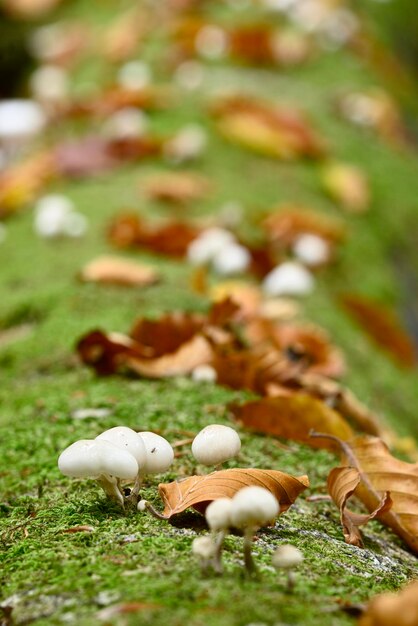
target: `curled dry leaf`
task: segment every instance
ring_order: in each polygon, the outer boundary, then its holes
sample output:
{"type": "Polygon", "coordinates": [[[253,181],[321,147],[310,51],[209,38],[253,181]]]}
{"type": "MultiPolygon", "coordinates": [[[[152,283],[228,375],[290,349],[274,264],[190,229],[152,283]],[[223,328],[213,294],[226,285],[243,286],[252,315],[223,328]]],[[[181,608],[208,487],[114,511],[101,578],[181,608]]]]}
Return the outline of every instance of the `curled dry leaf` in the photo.
{"type": "Polygon", "coordinates": [[[394,312],[386,308],[383,304],[369,299],[363,296],[353,295],[346,295],[341,298],[343,306],[377,344],[391,355],[399,365],[406,367],[414,367],[417,363],[417,357],[415,351],[415,347],[411,339],[403,328],[399,319],[394,312]]]}
{"type": "Polygon", "coordinates": [[[360,514],[352,512],[346,508],[347,500],[353,495],[361,480],[358,470],[352,467],[338,467],[332,469],[328,475],[327,484],[328,492],[340,511],[340,516],[345,542],[359,547],[363,547],[363,545],[360,528],[373,518],[377,518],[389,510],[393,504],[388,491],[384,494],[377,508],[369,514],[360,514]]]}
{"type": "Polygon", "coordinates": [[[322,182],[325,190],[337,203],[349,211],[355,213],[363,213],[369,208],[371,197],[369,182],[365,174],[359,167],[347,164],[339,163],[333,163],[324,167],[322,174],[322,182]]]}
{"type": "Polygon", "coordinates": [[[174,204],[185,204],[205,197],[210,189],[210,184],[207,178],[192,172],[168,172],[156,175],[145,182],[145,193],[152,199],[174,204]]]}
{"type": "Polygon", "coordinates": [[[411,582],[403,589],[396,593],[386,593],[380,594],[371,599],[358,622],[358,626],[394,626],[412,626],[418,623],[418,581],[416,580],[411,582]]]}
{"type": "Polygon", "coordinates": [[[256,25],[248,25],[232,30],[229,38],[230,42],[229,49],[230,55],[244,62],[258,65],[273,64],[285,67],[299,65],[308,59],[312,52],[312,45],[309,39],[303,34],[283,29],[272,28],[264,24],[256,25]]]}
{"type": "Polygon", "coordinates": [[[354,493],[364,504],[371,513],[377,509],[385,492],[389,492],[392,502],[392,509],[379,513],[379,519],[401,537],[414,553],[418,555],[418,463],[414,464],[401,461],[391,455],[385,443],[377,437],[365,436],[358,436],[347,442],[334,437],[315,433],[311,436],[327,437],[339,444],[342,456],[343,465],[355,468],[359,473],[361,479],[354,493]]]}
{"type": "Polygon", "coordinates": [[[68,104],[63,113],[66,117],[75,117],[94,116],[100,118],[105,118],[115,112],[127,108],[134,108],[146,110],[162,107],[166,102],[168,98],[168,94],[153,87],[132,90],[117,86],[102,92],[98,95],[91,96],[80,100],[74,100],[68,104]]]}
{"type": "Polygon", "coordinates": [[[127,286],[144,286],[153,284],[159,280],[159,274],[153,267],[135,262],[130,260],[111,256],[101,256],[90,262],[83,268],[80,274],[80,278],[84,281],[127,286]]]}
{"type": "Polygon", "coordinates": [[[243,281],[235,280],[229,280],[214,285],[210,290],[210,296],[214,302],[220,302],[226,299],[224,298],[229,298],[238,305],[242,313],[246,317],[252,317],[258,313],[260,309],[262,301],[262,293],[258,286],[243,281]]]}
{"type": "Polygon", "coordinates": [[[292,108],[278,107],[244,97],[236,96],[218,102],[213,108],[213,113],[216,119],[219,131],[230,141],[264,155],[286,160],[291,160],[303,157],[311,157],[316,158],[324,154],[324,142],[316,134],[301,114],[292,108]]]}
{"type": "Polygon", "coordinates": [[[124,248],[132,247],[145,248],[157,253],[163,254],[176,257],[182,257],[186,254],[188,247],[193,240],[198,236],[200,229],[193,225],[182,222],[173,221],[164,223],[158,226],[151,226],[145,223],[140,217],[133,214],[127,214],[117,217],[112,223],[109,230],[109,239],[114,245],[124,248]]]}
{"type": "Polygon", "coordinates": [[[285,473],[276,470],[248,469],[239,468],[217,471],[205,476],[193,476],[179,482],[164,483],[159,485],[159,492],[164,504],[164,515],[167,519],[192,507],[203,513],[210,502],[223,497],[231,497],[243,487],[256,485],[266,488],[276,497],[280,504],[280,513],[285,512],[296,499],[299,494],[309,486],[309,478],[305,475],[297,478],[285,473]]]}
{"type": "Polygon", "coordinates": [[[311,324],[289,324],[279,323],[259,317],[248,323],[245,329],[245,335],[252,345],[256,345],[264,343],[269,343],[275,348],[283,352],[292,363],[299,363],[302,370],[335,378],[341,377],[345,371],[345,362],[341,351],[332,345],[327,334],[323,329],[311,324]]]}
{"type": "Polygon", "coordinates": [[[346,421],[335,411],[320,400],[301,393],[289,395],[282,395],[278,397],[248,401],[243,404],[230,404],[228,407],[237,421],[245,427],[260,433],[272,435],[306,443],[314,447],[323,447],[336,450],[335,444],[325,439],[312,439],[309,435],[311,430],[321,428],[325,432],[335,435],[344,440],[352,439],[353,431],[346,421]]]}

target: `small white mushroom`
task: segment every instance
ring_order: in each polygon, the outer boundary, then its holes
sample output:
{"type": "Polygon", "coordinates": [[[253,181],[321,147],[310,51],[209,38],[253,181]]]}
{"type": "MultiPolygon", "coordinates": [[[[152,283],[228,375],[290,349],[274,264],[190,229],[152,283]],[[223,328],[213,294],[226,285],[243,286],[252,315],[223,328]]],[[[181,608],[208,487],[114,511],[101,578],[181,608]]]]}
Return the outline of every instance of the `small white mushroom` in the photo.
{"type": "Polygon", "coordinates": [[[221,560],[223,543],[231,525],[231,518],[232,500],[229,498],[219,498],[209,504],[205,512],[205,515],[207,523],[214,536],[214,542],[215,548],[214,557],[214,569],[219,573],[221,573],[223,569],[221,560]]]}
{"type": "Polygon", "coordinates": [[[49,194],[39,199],[35,206],[35,211],[34,228],[36,233],[41,236],[47,238],[52,238],[62,236],[78,237],[84,234],[87,228],[87,220],[85,216],[75,211],[73,202],[66,196],[59,194],[49,194]]]}
{"type": "Polygon", "coordinates": [[[181,129],[175,136],[165,143],[164,148],[164,155],[171,161],[177,164],[196,159],[201,156],[205,149],[207,144],[207,134],[201,125],[195,124],[189,124],[181,129]]]}
{"type": "Polygon", "coordinates": [[[311,293],[314,287],[314,279],[311,273],[304,266],[297,262],[287,261],[273,269],[264,279],[262,286],[265,293],[270,296],[280,296],[284,295],[297,296],[302,296],[311,293]]]}
{"type": "Polygon", "coordinates": [[[303,553],[299,549],[292,545],[288,544],[285,544],[278,547],[272,555],[272,564],[277,569],[284,569],[287,574],[287,587],[290,592],[295,584],[295,579],[293,569],[302,563],[304,559],[303,553]]]}
{"type": "Polygon", "coordinates": [[[216,254],[220,252],[222,249],[235,242],[235,237],[230,231],[221,228],[213,227],[204,231],[195,239],[190,244],[187,251],[188,260],[195,265],[203,265],[212,261],[216,254]]]}
{"type": "Polygon", "coordinates": [[[117,81],[120,86],[126,89],[133,91],[141,90],[148,86],[151,81],[151,71],[149,65],[141,61],[129,61],[121,66],[117,75],[117,81]]]}
{"type": "Polygon", "coordinates": [[[251,550],[253,535],[259,527],[264,526],[270,523],[276,518],[279,513],[280,508],[279,503],[274,495],[268,490],[262,487],[254,486],[248,486],[238,491],[232,499],[231,518],[231,523],[235,527],[243,530],[244,536],[244,553],[245,567],[250,574],[256,570],[252,557],[251,550]]]}
{"type": "Polygon", "coordinates": [[[139,492],[146,463],[147,452],[143,441],[133,429],[123,426],[118,426],[105,431],[96,437],[96,440],[103,441],[107,441],[130,453],[136,460],[138,464],[138,472],[133,490],[133,494],[136,496],[139,492]]]}
{"type": "Polygon", "coordinates": [[[217,26],[208,24],[202,27],[197,34],[195,42],[196,51],[204,58],[212,60],[218,60],[225,56],[229,47],[228,35],[225,30],[217,26]]]}
{"type": "Polygon", "coordinates": [[[196,367],[192,370],[191,375],[192,379],[196,382],[203,382],[212,383],[216,382],[217,376],[216,370],[212,366],[208,364],[203,364],[196,367]]]}
{"type": "Polygon", "coordinates": [[[199,88],[202,84],[204,76],[204,68],[200,62],[192,60],[188,60],[181,63],[177,68],[175,72],[174,77],[179,86],[189,91],[192,91],[199,88]]]}
{"type": "Polygon", "coordinates": [[[69,88],[69,78],[67,72],[61,67],[54,65],[42,65],[32,75],[30,79],[30,87],[34,98],[39,101],[48,105],[53,105],[62,104],[68,96],[69,88]]]}
{"type": "Polygon", "coordinates": [[[145,446],[146,454],[144,469],[144,474],[156,474],[165,472],[171,465],[174,459],[174,451],[169,442],[163,437],[153,432],[145,431],[145,432],[136,433],[142,440],[145,446]]]}
{"type": "Polygon", "coordinates": [[[215,544],[210,536],[202,536],[194,539],[192,543],[192,553],[199,559],[200,565],[203,571],[207,571],[210,564],[211,560],[214,556],[215,552],[215,544]]]}
{"type": "Polygon", "coordinates": [[[104,126],[104,132],[110,139],[134,139],[143,136],[147,129],[148,123],[147,116],[141,111],[133,107],[125,107],[114,113],[108,117],[104,126]]]}
{"type": "Polygon", "coordinates": [[[293,251],[296,257],[304,264],[314,267],[327,262],[330,258],[330,247],[327,241],[323,238],[317,235],[310,233],[304,233],[296,239],[293,245],[293,251]]]}
{"type": "Polygon", "coordinates": [[[192,445],[192,453],[197,462],[207,466],[214,465],[219,465],[228,460],[238,455],[241,447],[241,443],[239,435],[235,430],[228,426],[213,424],[201,430],[194,439],[192,445]]]}
{"type": "Polygon", "coordinates": [[[19,151],[21,147],[38,135],[45,128],[47,120],[45,113],[41,106],[36,101],[21,99],[12,99],[0,102],[0,145],[2,145],[5,151],[6,157],[11,158],[19,151]]]}
{"type": "Polygon", "coordinates": [[[220,275],[225,276],[242,273],[248,269],[251,262],[251,256],[247,248],[237,243],[231,243],[226,246],[215,254],[212,261],[214,270],[220,275]]]}
{"type": "Polygon", "coordinates": [[[91,478],[96,479],[107,495],[115,499],[120,504],[124,507],[124,500],[117,480],[124,479],[134,480],[138,473],[138,463],[132,454],[108,441],[97,440],[80,440],[67,447],[61,454],[58,460],[58,466],[63,475],[79,478],[91,478]]]}

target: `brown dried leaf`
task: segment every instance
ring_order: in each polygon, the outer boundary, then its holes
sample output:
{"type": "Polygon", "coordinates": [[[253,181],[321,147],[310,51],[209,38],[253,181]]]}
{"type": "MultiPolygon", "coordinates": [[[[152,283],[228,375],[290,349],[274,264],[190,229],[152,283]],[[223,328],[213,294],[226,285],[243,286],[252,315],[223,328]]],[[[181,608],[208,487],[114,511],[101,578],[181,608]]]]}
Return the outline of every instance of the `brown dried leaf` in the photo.
{"type": "Polygon", "coordinates": [[[214,285],[210,290],[210,296],[214,302],[219,302],[229,298],[238,305],[242,313],[246,317],[252,317],[259,312],[262,302],[262,296],[260,288],[253,284],[237,280],[229,280],[214,285]]]}
{"type": "Polygon", "coordinates": [[[130,334],[144,357],[151,358],[155,358],[166,354],[175,352],[182,345],[186,343],[203,330],[206,322],[206,316],[194,313],[175,312],[164,315],[156,320],[141,318],[134,324],[130,334]]]}
{"type": "Polygon", "coordinates": [[[206,196],[211,186],[207,178],[192,172],[170,172],[161,174],[154,175],[145,182],[145,193],[152,199],[174,204],[185,204],[202,198],[206,196]]]}
{"type": "Polygon", "coordinates": [[[282,107],[275,107],[265,103],[243,97],[237,96],[220,101],[214,108],[213,112],[217,120],[218,129],[228,140],[266,156],[287,160],[292,160],[302,157],[311,157],[316,158],[324,154],[324,143],[315,133],[301,114],[293,109],[282,107]]]}
{"type": "Polygon", "coordinates": [[[308,233],[317,235],[326,240],[332,245],[338,244],[345,239],[346,229],[341,221],[327,215],[296,205],[285,204],[272,213],[264,220],[262,224],[269,239],[277,242],[285,247],[289,246],[301,235],[308,233]]]}
{"type": "Polygon", "coordinates": [[[82,270],[79,277],[84,281],[127,286],[144,286],[153,284],[159,280],[159,274],[153,267],[135,262],[130,260],[111,256],[101,256],[88,263],[82,270]]]}
{"type": "Polygon", "coordinates": [[[288,324],[279,323],[261,318],[256,318],[246,325],[245,335],[252,345],[258,345],[264,343],[269,343],[275,348],[283,352],[292,363],[300,363],[301,370],[334,378],[341,377],[345,371],[345,362],[341,351],[332,345],[326,332],[321,328],[314,325],[288,324]]]}
{"type": "Polygon", "coordinates": [[[88,136],[81,139],[66,141],[56,147],[54,153],[57,168],[60,174],[67,177],[75,178],[100,174],[116,167],[118,162],[110,153],[108,141],[98,136],[88,136]]]}
{"type": "Polygon", "coordinates": [[[340,205],[352,213],[362,213],[369,209],[371,198],[370,186],[367,178],[365,174],[359,167],[342,163],[334,163],[326,165],[322,172],[322,183],[326,192],[340,205]]]}
{"type": "Polygon", "coordinates": [[[340,516],[345,542],[359,547],[363,547],[360,526],[364,525],[373,518],[377,518],[389,510],[393,504],[388,491],[385,493],[376,509],[371,514],[360,514],[350,511],[346,508],[347,500],[353,495],[361,480],[358,470],[352,467],[338,467],[332,469],[328,475],[327,484],[328,492],[340,511],[340,516]]]}
{"type": "Polygon", "coordinates": [[[402,327],[401,322],[394,312],[388,309],[382,304],[362,296],[354,295],[347,295],[340,298],[344,307],[378,345],[389,353],[396,361],[399,365],[411,368],[417,366],[417,358],[414,345],[411,339],[402,327]]]}
{"type": "Polygon", "coordinates": [[[102,45],[102,54],[109,60],[113,62],[120,62],[126,60],[136,52],[139,42],[147,30],[149,25],[145,11],[141,9],[139,4],[138,4],[118,16],[116,19],[112,20],[110,28],[105,33],[102,45]]]}
{"type": "Polygon", "coordinates": [[[261,486],[272,492],[280,503],[280,513],[286,511],[301,492],[309,486],[309,480],[307,476],[301,476],[297,478],[276,470],[248,469],[239,468],[217,471],[205,476],[193,476],[179,482],[164,483],[159,485],[159,492],[164,504],[164,514],[168,519],[190,507],[194,508],[203,514],[210,501],[223,497],[231,497],[243,487],[254,485],[261,486]]]}
{"type": "Polygon", "coordinates": [[[20,18],[29,19],[36,19],[43,16],[57,7],[63,0],[5,0],[2,4],[7,12],[20,18]]]}
{"type": "Polygon", "coordinates": [[[135,356],[139,353],[135,350],[135,343],[128,336],[117,333],[106,334],[100,330],[93,330],[80,338],[76,346],[77,351],[82,361],[87,365],[93,368],[98,375],[107,376],[127,368],[126,367],[128,356],[135,356]]]}
{"type": "Polygon", "coordinates": [[[411,582],[403,589],[396,593],[385,593],[377,595],[371,599],[365,611],[358,621],[358,626],[399,626],[412,626],[418,623],[418,581],[411,582]]]}
{"type": "Polygon", "coordinates": [[[299,393],[290,395],[284,395],[249,401],[242,404],[232,404],[228,407],[236,419],[245,427],[257,432],[281,437],[306,443],[314,447],[322,447],[335,449],[335,445],[326,440],[313,439],[309,436],[311,429],[318,429],[337,436],[344,440],[352,439],[353,432],[347,422],[335,411],[329,407],[323,402],[310,396],[299,393]]]}
{"type": "Polygon", "coordinates": [[[231,55],[241,61],[258,65],[269,64],[274,64],[285,67],[299,65],[308,59],[312,52],[312,44],[306,36],[294,31],[279,29],[274,29],[264,24],[258,25],[248,25],[232,30],[229,36],[229,50],[231,55]]]}
{"type": "Polygon", "coordinates": [[[79,525],[74,527],[66,529],[61,532],[65,533],[69,533],[88,532],[92,532],[95,530],[94,527],[87,525],[79,525]]]}
{"type": "Polygon", "coordinates": [[[177,257],[183,257],[185,254],[190,243],[198,236],[200,229],[190,224],[175,221],[167,222],[159,226],[151,226],[143,222],[140,217],[132,214],[126,214],[120,216],[114,220],[109,229],[109,238],[112,243],[119,247],[132,247],[145,248],[161,254],[177,257]]]}
{"type": "MultiPolygon", "coordinates": [[[[389,527],[404,540],[414,553],[418,555],[418,463],[413,464],[398,460],[391,455],[385,443],[377,437],[365,436],[358,436],[348,442],[332,437],[330,438],[339,443],[342,456],[343,465],[353,467],[358,470],[361,480],[355,491],[355,495],[364,503],[369,512],[373,512],[378,507],[384,493],[389,491],[393,504],[390,510],[379,515],[379,520],[389,527]]],[[[313,434],[319,437],[323,435],[313,434]]]]}
{"type": "Polygon", "coordinates": [[[33,201],[46,185],[50,181],[57,176],[57,171],[54,156],[50,151],[39,153],[7,169],[0,174],[0,216],[6,216],[18,210],[23,206],[33,201]]]}

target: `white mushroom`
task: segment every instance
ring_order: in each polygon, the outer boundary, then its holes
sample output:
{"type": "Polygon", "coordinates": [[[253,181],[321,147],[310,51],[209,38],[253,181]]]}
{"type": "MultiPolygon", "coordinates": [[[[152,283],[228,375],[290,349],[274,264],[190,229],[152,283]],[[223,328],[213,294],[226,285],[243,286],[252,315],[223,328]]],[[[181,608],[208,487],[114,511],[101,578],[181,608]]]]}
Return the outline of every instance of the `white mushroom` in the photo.
{"type": "Polygon", "coordinates": [[[229,47],[228,35],[226,31],[217,26],[208,24],[202,27],[197,34],[195,41],[195,47],[198,54],[207,59],[213,60],[217,60],[225,56],[229,47]]]}
{"type": "Polygon", "coordinates": [[[231,526],[231,518],[232,500],[229,498],[220,498],[210,503],[205,511],[205,515],[208,525],[214,536],[214,543],[215,547],[214,558],[214,568],[218,573],[222,573],[222,561],[221,561],[223,542],[231,526]]]}
{"type": "Polygon", "coordinates": [[[146,454],[146,458],[144,468],[144,473],[155,474],[165,472],[171,465],[174,459],[174,453],[173,449],[167,440],[163,437],[153,432],[146,431],[138,433],[138,435],[142,440],[145,446],[146,454]]]}
{"type": "Polygon", "coordinates": [[[272,555],[272,564],[277,569],[284,569],[287,574],[287,587],[290,592],[293,588],[295,583],[294,573],[292,570],[302,563],[304,559],[303,553],[299,549],[292,545],[288,544],[285,544],[278,547],[272,555]]]}
{"type": "Polygon", "coordinates": [[[296,262],[289,261],[283,263],[272,270],[264,279],[262,286],[265,293],[270,296],[279,296],[283,295],[298,296],[302,296],[311,293],[314,287],[314,279],[311,273],[302,265],[296,262]]]}
{"type": "Polygon", "coordinates": [[[83,235],[87,227],[87,221],[85,216],[75,211],[73,202],[66,196],[59,194],[50,194],[40,198],[35,206],[35,211],[34,228],[36,233],[41,236],[47,238],[51,238],[63,236],[77,237],[83,235]]]}
{"type": "Polygon", "coordinates": [[[68,96],[69,88],[69,78],[67,72],[61,67],[54,65],[42,65],[32,75],[30,79],[30,88],[35,99],[47,105],[53,105],[62,104],[68,96]]]}
{"type": "Polygon", "coordinates": [[[192,379],[196,382],[203,382],[212,383],[216,382],[217,376],[216,370],[212,366],[208,364],[203,364],[196,367],[192,370],[191,375],[192,379]]]}
{"type": "Polygon", "coordinates": [[[213,424],[201,430],[194,439],[192,445],[192,453],[198,463],[209,466],[212,465],[219,465],[228,460],[238,455],[241,447],[241,443],[239,435],[235,430],[228,426],[213,424]]]}
{"type": "Polygon", "coordinates": [[[181,163],[195,159],[201,156],[206,147],[207,141],[207,135],[203,127],[197,124],[189,124],[183,128],[171,139],[164,145],[164,154],[169,160],[175,163],[181,163]]]}
{"type": "Polygon", "coordinates": [[[230,231],[221,228],[213,227],[204,231],[195,239],[190,244],[187,251],[188,260],[195,265],[203,265],[212,261],[212,260],[222,249],[235,242],[234,236],[230,231]]]}
{"type": "Polygon", "coordinates": [[[104,131],[107,136],[112,139],[134,139],[143,136],[147,129],[148,121],[146,114],[139,110],[133,107],[125,107],[114,113],[108,117],[104,126],[104,131]]]}
{"type": "Polygon", "coordinates": [[[192,553],[199,559],[202,570],[205,571],[208,569],[211,560],[214,556],[215,552],[215,545],[210,536],[202,536],[194,539],[192,543],[192,553]]]}
{"type": "Polygon", "coordinates": [[[31,140],[43,130],[47,122],[45,113],[41,106],[33,100],[13,99],[0,102],[0,143],[5,148],[6,156],[11,157],[27,142],[31,140]]]}
{"type": "Polygon", "coordinates": [[[242,273],[248,269],[251,262],[251,256],[247,248],[237,243],[231,243],[216,253],[212,261],[214,270],[220,275],[225,276],[242,273]]]}
{"type": "Polygon", "coordinates": [[[313,267],[320,265],[329,261],[330,257],[330,247],[328,242],[323,238],[317,235],[310,233],[303,233],[295,241],[293,245],[293,251],[295,255],[301,262],[313,267]]]}
{"type": "Polygon", "coordinates": [[[151,71],[149,65],[141,61],[130,61],[122,65],[117,74],[117,81],[120,86],[126,89],[133,91],[141,90],[148,86],[151,81],[151,71]]]}
{"type": "Polygon", "coordinates": [[[62,452],[58,460],[58,466],[63,475],[79,478],[92,478],[97,480],[107,495],[117,500],[124,507],[124,500],[118,485],[118,480],[123,479],[134,480],[138,473],[138,463],[132,454],[108,441],[97,440],[80,440],[72,444],[62,452]]]}
{"type": "Polygon", "coordinates": [[[127,450],[136,460],[138,465],[138,471],[133,492],[135,497],[139,492],[146,463],[147,454],[144,442],[135,431],[128,427],[122,426],[117,426],[105,431],[96,437],[96,440],[103,441],[107,441],[117,446],[123,450],[127,450]]]}
{"type": "Polygon", "coordinates": [[[249,486],[242,489],[237,492],[232,499],[231,518],[231,523],[235,527],[243,530],[244,536],[244,553],[245,567],[250,574],[256,570],[251,554],[252,538],[257,529],[270,523],[276,518],[279,513],[280,508],[279,503],[274,495],[268,490],[262,487],[254,486],[249,486]]]}
{"type": "Polygon", "coordinates": [[[192,60],[188,60],[181,63],[177,68],[174,75],[175,81],[184,89],[191,91],[199,88],[202,84],[204,76],[204,68],[200,62],[192,60]]]}

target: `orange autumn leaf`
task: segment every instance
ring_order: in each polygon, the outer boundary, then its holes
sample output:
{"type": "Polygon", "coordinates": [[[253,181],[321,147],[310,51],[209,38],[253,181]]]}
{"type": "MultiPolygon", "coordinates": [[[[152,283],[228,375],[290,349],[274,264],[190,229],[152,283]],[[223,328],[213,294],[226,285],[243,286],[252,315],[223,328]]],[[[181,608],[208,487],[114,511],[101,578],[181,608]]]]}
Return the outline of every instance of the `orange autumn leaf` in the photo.
{"type": "Polygon", "coordinates": [[[109,238],[112,243],[119,247],[129,247],[149,249],[154,252],[176,257],[183,257],[185,254],[190,243],[198,236],[200,229],[193,225],[184,222],[170,221],[157,226],[152,226],[134,214],[126,214],[118,217],[112,222],[109,231],[109,238]]]}
{"type": "Polygon", "coordinates": [[[387,446],[380,438],[362,435],[354,438],[350,441],[343,441],[337,438],[313,432],[314,437],[326,437],[339,444],[341,453],[343,466],[353,467],[359,472],[360,481],[354,492],[355,496],[361,500],[371,514],[378,508],[384,494],[389,491],[393,506],[388,510],[379,514],[379,520],[400,536],[414,553],[418,555],[418,463],[413,464],[398,460],[390,454],[387,446]]]}
{"type": "Polygon", "coordinates": [[[244,487],[256,485],[268,489],[279,500],[281,513],[287,510],[301,492],[309,486],[309,478],[305,475],[297,478],[277,470],[249,469],[238,468],[218,471],[202,476],[193,476],[178,482],[164,483],[159,485],[159,492],[164,504],[164,515],[167,519],[192,507],[203,513],[210,502],[222,497],[231,497],[244,487]]]}
{"type": "Polygon", "coordinates": [[[185,204],[205,197],[210,189],[210,183],[207,178],[192,172],[165,172],[165,173],[154,175],[145,182],[144,189],[146,195],[155,200],[173,204],[185,204]]]}
{"type": "Polygon", "coordinates": [[[359,547],[363,547],[363,545],[360,528],[373,518],[377,518],[390,509],[393,504],[388,491],[384,494],[377,508],[369,514],[360,514],[352,512],[346,508],[347,500],[353,495],[361,480],[358,470],[352,467],[338,467],[332,469],[328,475],[327,486],[328,492],[340,511],[340,516],[345,542],[359,547]]]}
{"type": "Polygon", "coordinates": [[[418,623],[418,581],[416,580],[411,582],[405,587],[396,593],[390,593],[388,592],[377,595],[370,600],[364,612],[358,620],[358,626],[399,626],[413,626],[418,623]]]}
{"type": "Polygon", "coordinates": [[[344,240],[346,232],[346,228],[342,221],[322,213],[301,206],[290,204],[284,204],[276,209],[263,221],[262,225],[268,238],[280,244],[284,247],[291,245],[299,236],[307,233],[316,235],[324,239],[332,245],[336,245],[344,240]]]}
{"type": "Polygon", "coordinates": [[[380,347],[391,355],[399,365],[406,367],[414,367],[417,363],[417,359],[414,345],[411,339],[403,328],[400,321],[394,312],[388,309],[382,304],[365,297],[357,295],[346,295],[341,298],[342,304],[348,312],[380,347]]]}
{"type": "Polygon", "coordinates": [[[342,416],[320,400],[301,393],[288,395],[281,395],[277,397],[270,397],[249,401],[242,404],[230,404],[228,408],[240,424],[256,432],[271,435],[302,442],[315,447],[322,447],[335,449],[335,445],[328,441],[311,439],[309,435],[311,430],[321,428],[323,432],[329,433],[339,437],[344,440],[352,439],[353,433],[352,429],[342,416]]]}
{"type": "Polygon", "coordinates": [[[322,183],[326,192],[331,196],[331,198],[348,211],[354,213],[362,213],[369,209],[371,198],[370,186],[366,174],[357,166],[341,163],[331,163],[324,167],[322,173],[322,183]]]}
{"type": "Polygon", "coordinates": [[[129,260],[112,256],[101,256],[88,263],[80,272],[80,277],[82,281],[128,286],[145,286],[153,284],[159,280],[159,274],[153,267],[129,260]]]}
{"type": "Polygon", "coordinates": [[[230,141],[248,149],[266,156],[287,160],[292,160],[303,157],[311,157],[316,158],[324,154],[324,142],[316,134],[302,114],[289,107],[276,107],[257,100],[236,96],[218,102],[213,109],[219,131],[230,141]]]}

